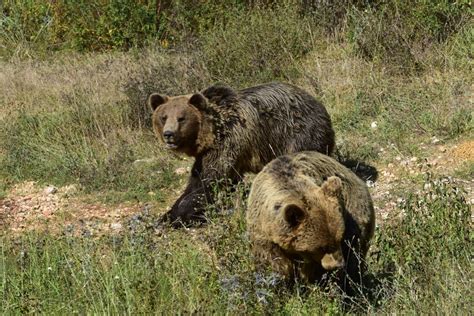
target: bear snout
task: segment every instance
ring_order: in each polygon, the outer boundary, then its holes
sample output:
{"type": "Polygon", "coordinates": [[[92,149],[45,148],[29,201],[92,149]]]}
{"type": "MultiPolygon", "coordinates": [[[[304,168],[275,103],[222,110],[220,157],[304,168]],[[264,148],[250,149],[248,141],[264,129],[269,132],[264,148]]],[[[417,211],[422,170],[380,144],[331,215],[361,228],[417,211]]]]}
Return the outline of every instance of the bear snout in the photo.
{"type": "Polygon", "coordinates": [[[163,132],[163,138],[167,148],[172,149],[176,149],[177,147],[176,141],[177,142],[175,135],[176,136],[174,132],[169,130],[167,130],[163,132]]]}
{"type": "Polygon", "coordinates": [[[165,131],[164,131],[163,135],[165,139],[166,140],[174,138],[174,132],[169,130],[165,131]]]}

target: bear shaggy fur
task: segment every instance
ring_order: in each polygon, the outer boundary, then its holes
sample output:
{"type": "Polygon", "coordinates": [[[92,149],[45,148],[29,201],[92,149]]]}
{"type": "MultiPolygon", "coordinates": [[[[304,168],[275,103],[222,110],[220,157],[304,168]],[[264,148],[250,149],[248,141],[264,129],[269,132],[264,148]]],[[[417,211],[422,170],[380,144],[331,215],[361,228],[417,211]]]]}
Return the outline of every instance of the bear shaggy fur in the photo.
{"type": "Polygon", "coordinates": [[[270,161],[280,155],[306,150],[312,150],[331,155],[334,147],[334,133],[329,116],[324,106],[303,90],[289,84],[271,83],[236,91],[226,86],[214,85],[199,93],[172,97],[152,93],[148,102],[153,112],[152,119],[154,131],[168,148],[195,158],[188,184],[183,194],[179,197],[165,217],[172,222],[188,222],[193,220],[202,219],[203,209],[206,203],[212,203],[211,186],[223,179],[233,184],[241,180],[244,173],[249,172],[257,173],[270,161]]]}
{"type": "MultiPolygon", "coordinates": [[[[269,163],[254,179],[249,196],[246,220],[253,253],[259,266],[269,267],[289,281],[297,278],[309,282],[320,281],[324,273],[336,269],[354,281],[361,275],[362,261],[368,250],[370,240],[374,234],[375,218],[372,201],[368,190],[364,182],[348,169],[331,158],[316,152],[302,152],[280,157],[269,163]]],[[[342,285],[346,288],[348,279],[344,277],[342,285]]]]}

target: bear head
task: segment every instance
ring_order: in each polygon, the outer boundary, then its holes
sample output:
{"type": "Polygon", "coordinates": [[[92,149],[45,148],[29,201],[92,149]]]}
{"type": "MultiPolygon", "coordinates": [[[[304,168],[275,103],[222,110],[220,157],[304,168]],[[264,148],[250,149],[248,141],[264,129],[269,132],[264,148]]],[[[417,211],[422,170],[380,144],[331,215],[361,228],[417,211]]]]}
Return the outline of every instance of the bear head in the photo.
{"type": "Polygon", "coordinates": [[[326,270],[330,270],[344,266],[344,260],[341,248],[345,232],[344,205],[342,201],[342,180],[336,176],[330,177],[319,186],[314,183],[311,178],[299,174],[295,189],[286,191],[281,200],[275,200],[274,209],[278,211],[278,219],[277,228],[273,233],[273,242],[277,243],[283,250],[291,255],[295,255],[305,259],[313,260],[321,263],[326,270]]]}
{"type": "Polygon", "coordinates": [[[204,113],[208,105],[208,101],[202,94],[186,95],[171,97],[153,93],[148,97],[148,104],[153,113],[152,117],[153,129],[158,138],[165,144],[167,148],[191,156],[196,156],[203,144],[202,136],[204,119],[204,113]]]}

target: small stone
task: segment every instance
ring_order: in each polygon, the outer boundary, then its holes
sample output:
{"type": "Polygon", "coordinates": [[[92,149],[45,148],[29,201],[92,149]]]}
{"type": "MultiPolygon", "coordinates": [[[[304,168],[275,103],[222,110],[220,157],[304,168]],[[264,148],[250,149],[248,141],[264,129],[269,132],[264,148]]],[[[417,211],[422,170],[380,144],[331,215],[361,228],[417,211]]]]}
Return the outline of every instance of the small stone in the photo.
{"type": "Polygon", "coordinates": [[[378,127],[378,123],[375,121],[374,120],[371,124],[371,128],[374,129],[376,129],[378,127]]]}
{"type": "Polygon", "coordinates": [[[375,183],[371,180],[367,180],[366,183],[367,187],[371,188],[369,187],[375,187],[375,183]]]}
{"type": "Polygon", "coordinates": [[[48,186],[44,191],[44,193],[49,195],[50,194],[54,194],[59,190],[54,186],[48,186]]]}
{"type": "Polygon", "coordinates": [[[183,167],[179,167],[181,168],[177,168],[174,172],[175,172],[175,174],[179,175],[183,175],[187,173],[187,169],[183,167]]]}
{"type": "Polygon", "coordinates": [[[122,229],[122,224],[117,222],[115,223],[111,223],[110,226],[111,229],[117,231],[122,229]]]}
{"type": "Polygon", "coordinates": [[[440,140],[436,137],[432,137],[431,142],[432,144],[436,144],[440,142],[440,140]]]}
{"type": "Polygon", "coordinates": [[[154,196],[155,194],[155,192],[151,191],[147,193],[149,196],[154,196]]]}
{"type": "Polygon", "coordinates": [[[419,159],[417,157],[413,157],[409,160],[412,162],[415,162],[419,159]]]}

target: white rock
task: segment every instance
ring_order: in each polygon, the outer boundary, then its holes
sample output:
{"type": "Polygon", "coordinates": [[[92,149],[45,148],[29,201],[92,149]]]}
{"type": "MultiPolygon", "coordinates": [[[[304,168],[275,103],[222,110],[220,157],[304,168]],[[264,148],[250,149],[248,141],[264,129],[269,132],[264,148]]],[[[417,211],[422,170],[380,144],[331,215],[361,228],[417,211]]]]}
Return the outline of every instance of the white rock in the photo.
{"type": "Polygon", "coordinates": [[[440,140],[438,138],[434,136],[433,138],[432,136],[431,142],[432,144],[436,144],[440,142],[440,140]]]}
{"type": "Polygon", "coordinates": [[[54,194],[59,190],[54,186],[48,186],[44,191],[44,193],[49,195],[50,194],[54,194]]]}
{"type": "Polygon", "coordinates": [[[186,174],[188,170],[186,168],[182,167],[179,167],[181,168],[177,168],[174,172],[176,172],[174,173],[178,175],[182,175],[186,174]]]}
{"type": "Polygon", "coordinates": [[[371,128],[374,129],[376,129],[378,127],[378,123],[375,121],[374,120],[371,124],[371,128]]]}
{"type": "Polygon", "coordinates": [[[116,223],[112,223],[110,224],[110,228],[117,231],[117,230],[121,230],[122,228],[122,224],[117,222],[116,223]]]}
{"type": "Polygon", "coordinates": [[[375,187],[375,183],[371,180],[367,180],[366,183],[367,186],[370,187],[375,187]]]}

